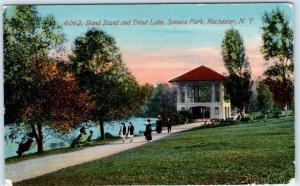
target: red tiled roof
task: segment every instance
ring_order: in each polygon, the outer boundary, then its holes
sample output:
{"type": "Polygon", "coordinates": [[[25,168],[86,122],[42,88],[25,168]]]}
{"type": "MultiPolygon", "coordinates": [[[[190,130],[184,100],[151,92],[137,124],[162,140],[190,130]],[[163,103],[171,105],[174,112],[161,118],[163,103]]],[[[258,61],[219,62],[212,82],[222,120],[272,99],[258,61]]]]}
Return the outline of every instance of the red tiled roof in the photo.
{"type": "Polygon", "coordinates": [[[174,78],[169,81],[170,82],[190,81],[214,81],[212,80],[220,81],[225,80],[225,77],[222,75],[209,68],[204,66],[201,66],[199,67],[181,75],[174,78]]]}

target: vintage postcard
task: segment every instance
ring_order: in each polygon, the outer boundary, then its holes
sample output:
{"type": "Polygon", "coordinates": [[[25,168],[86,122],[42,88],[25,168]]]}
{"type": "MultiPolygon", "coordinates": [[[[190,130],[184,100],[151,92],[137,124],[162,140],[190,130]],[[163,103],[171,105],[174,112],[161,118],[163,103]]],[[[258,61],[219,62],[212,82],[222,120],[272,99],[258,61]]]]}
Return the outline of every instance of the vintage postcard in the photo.
{"type": "Polygon", "coordinates": [[[294,58],[294,28],[293,3],[218,3],[162,4],[18,5],[3,6],[4,78],[5,128],[5,176],[7,184],[20,185],[167,185],[286,184],[295,182],[294,58]]]}

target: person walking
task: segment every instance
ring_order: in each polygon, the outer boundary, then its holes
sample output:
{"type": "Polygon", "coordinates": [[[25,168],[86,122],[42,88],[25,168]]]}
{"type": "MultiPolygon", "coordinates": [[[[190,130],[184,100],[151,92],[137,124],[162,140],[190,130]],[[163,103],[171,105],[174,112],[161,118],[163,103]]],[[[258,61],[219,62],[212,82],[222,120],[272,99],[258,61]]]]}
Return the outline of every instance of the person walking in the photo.
{"type": "Polygon", "coordinates": [[[144,133],[145,137],[145,140],[149,141],[148,142],[152,140],[152,126],[150,120],[151,119],[147,119],[147,121],[146,128],[144,133]]]}
{"type": "Polygon", "coordinates": [[[129,122],[127,134],[126,136],[129,138],[130,138],[130,142],[132,143],[133,142],[134,132],[134,127],[132,123],[133,122],[129,122]]]}
{"type": "Polygon", "coordinates": [[[171,133],[171,130],[172,122],[170,118],[167,118],[167,125],[168,133],[171,133]]]}
{"type": "Polygon", "coordinates": [[[125,142],[126,132],[126,128],[125,123],[122,122],[120,126],[120,129],[119,134],[122,139],[123,144],[125,142]]]}
{"type": "Polygon", "coordinates": [[[159,135],[162,131],[162,124],[163,126],[162,120],[160,115],[158,115],[158,118],[156,124],[156,131],[159,135]]]}

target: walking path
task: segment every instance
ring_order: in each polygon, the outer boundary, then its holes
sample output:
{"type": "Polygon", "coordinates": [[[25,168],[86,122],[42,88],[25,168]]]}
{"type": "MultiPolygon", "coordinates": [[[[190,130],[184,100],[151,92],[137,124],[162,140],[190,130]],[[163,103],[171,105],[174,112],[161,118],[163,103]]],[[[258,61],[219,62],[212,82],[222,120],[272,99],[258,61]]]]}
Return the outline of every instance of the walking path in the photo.
{"type": "MultiPolygon", "coordinates": [[[[116,141],[109,144],[91,147],[88,147],[84,149],[73,152],[47,156],[23,161],[17,163],[6,165],[5,168],[6,178],[12,180],[13,182],[17,182],[46,174],[68,167],[87,162],[102,158],[130,149],[143,145],[147,143],[144,136],[139,136],[134,138],[134,142],[130,143],[128,139],[124,144],[122,141],[116,141]]],[[[176,133],[194,128],[203,125],[203,123],[199,122],[197,123],[174,126],[172,128],[172,133],[168,134],[166,130],[163,130],[161,134],[152,133],[153,141],[155,141],[169,136],[176,133]]]]}

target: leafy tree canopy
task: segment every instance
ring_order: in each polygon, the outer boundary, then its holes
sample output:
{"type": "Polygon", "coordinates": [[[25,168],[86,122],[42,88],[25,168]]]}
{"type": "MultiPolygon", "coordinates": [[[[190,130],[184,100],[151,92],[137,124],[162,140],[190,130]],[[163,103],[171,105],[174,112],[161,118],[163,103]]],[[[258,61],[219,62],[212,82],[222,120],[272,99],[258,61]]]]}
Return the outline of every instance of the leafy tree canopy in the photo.
{"type": "Polygon", "coordinates": [[[5,106],[6,110],[5,115],[5,123],[19,123],[13,126],[19,127],[23,123],[31,127],[36,139],[39,153],[43,153],[43,140],[42,125],[48,125],[59,132],[63,133],[75,126],[81,121],[88,118],[87,114],[90,110],[92,103],[87,92],[80,90],[75,79],[71,74],[67,74],[57,67],[58,62],[49,57],[49,51],[56,48],[63,43],[64,37],[61,32],[61,28],[56,22],[53,16],[48,16],[42,17],[38,12],[35,6],[31,5],[20,5],[14,6],[10,15],[4,14],[4,86],[5,106]]]}
{"type": "Polygon", "coordinates": [[[153,117],[158,117],[156,116],[160,115],[163,117],[168,114],[176,112],[176,89],[168,84],[157,84],[155,88],[151,97],[145,105],[140,113],[148,117],[150,116],[153,117]]]}
{"type": "Polygon", "coordinates": [[[231,74],[235,74],[241,76],[246,72],[250,74],[250,67],[245,54],[245,49],[242,36],[240,34],[238,30],[232,28],[226,31],[222,43],[222,55],[224,64],[230,75],[231,74]]]}
{"type": "Polygon", "coordinates": [[[256,89],[257,91],[257,95],[256,100],[257,98],[257,103],[258,109],[264,112],[268,111],[269,110],[273,107],[273,103],[272,94],[268,87],[264,81],[260,81],[256,89]]]}
{"type": "Polygon", "coordinates": [[[270,12],[266,12],[263,17],[262,36],[263,44],[261,48],[261,51],[265,59],[265,60],[269,61],[269,66],[264,74],[266,78],[265,81],[269,87],[270,91],[272,92],[273,98],[276,104],[284,108],[287,108],[287,105],[290,104],[293,99],[293,72],[294,68],[293,63],[293,31],[289,22],[283,11],[278,8],[270,12]]]}
{"type": "Polygon", "coordinates": [[[270,13],[266,12],[263,17],[263,26],[262,28],[263,32],[262,37],[263,41],[263,45],[261,49],[265,59],[268,60],[273,59],[275,63],[276,62],[284,62],[288,60],[292,60],[293,58],[293,32],[287,19],[282,11],[278,8],[276,10],[272,10],[270,13]]]}
{"type": "Polygon", "coordinates": [[[74,43],[70,57],[71,67],[72,71],[75,73],[81,88],[89,92],[95,102],[95,105],[91,114],[91,119],[96,122],[99,122],[102,140],[104,137],[104,131],[103,122],[123,119],[131,116],[136,113],[145,102],[152,91],[152,87],[149,85],[140,86],[126,67],[122,60],[120,51],[119,50],[114,39],[102,30],[94,29],[90,29],[82,36],[77,38],[74,43]]]}
{"type": "Polygon", "coordinates": [[[226,31],[222,43],[222,54],[223,60],[225,67],[229,73],[229,75],[227,78],[227,82],[225,83],[226,89],[229,93],[232,105],[238,107],[242,111],[248,108],[252,92],[251,89],[253,82],[251,79],[251,70],[248,61],[246,57],[244,44],[243,39],[238,30],[232,28],[226,31]]]}
{"type": "Polygon", "coordinates": [[[64,38],[59,25],[55,21],[53,16],[41,17],[38,13],[36,7],[31,5],[19,5],[13,7],[11,16],[7,16],[7,11],[4,15],[4,92],[6,113],[5,116],[6,123],[15,122],[20,116],[19,109],[33,102],[38,95],[35,91],[40,90],[39,85],[42,83],[39,78],[39,71],[43,63],[48,60],[48,52],[63,42],[64,38]]]}

